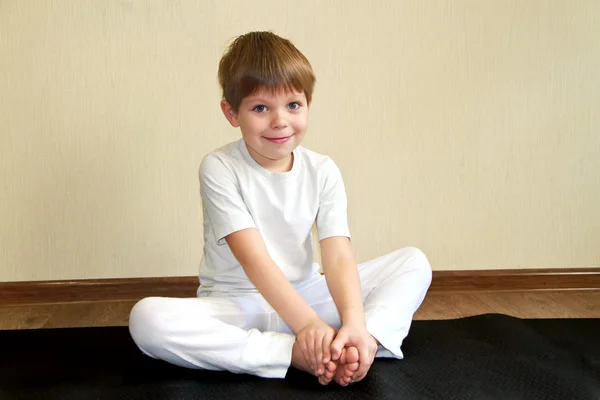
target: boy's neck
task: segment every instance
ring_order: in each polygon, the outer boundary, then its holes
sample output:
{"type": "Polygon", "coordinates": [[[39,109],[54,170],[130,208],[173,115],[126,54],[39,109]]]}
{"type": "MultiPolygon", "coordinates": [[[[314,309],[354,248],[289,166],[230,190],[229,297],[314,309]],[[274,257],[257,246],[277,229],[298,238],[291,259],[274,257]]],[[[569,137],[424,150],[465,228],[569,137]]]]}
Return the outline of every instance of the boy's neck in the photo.
{"type": "Polygon", "coordinates": [[[288,172],[292,170],[294,161],[294,156],[292,152],[287,158],[279,160],[273,160],[265,157],[256,152],[248,146],[246,145],[248,152],[253,159],[262,167],[267,170],[271,172],[280,173],[288,172]]]}

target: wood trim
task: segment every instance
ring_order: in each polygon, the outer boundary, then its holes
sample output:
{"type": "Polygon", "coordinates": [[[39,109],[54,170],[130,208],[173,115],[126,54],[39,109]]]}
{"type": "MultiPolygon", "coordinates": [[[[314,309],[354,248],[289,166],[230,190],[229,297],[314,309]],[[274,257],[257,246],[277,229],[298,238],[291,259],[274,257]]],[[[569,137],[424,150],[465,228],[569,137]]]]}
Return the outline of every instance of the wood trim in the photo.
{"type": "Polygon", "coordinates": [[[198,277],[161,277],[159,278],[133,278],[59,281],[31,281],[0,283],[0,306],[13,305],[34,305],[41,304],[87,302],[115,300],[136,300],[150,296],[185,297],[195,296],[198,285],[198,277]]]}
{"type": "Polygon", "coordinates": [[[537,269],[515,270],[484,270],[462,271],[435,271],[430,291],[441,292],[487,292],[510,291],[574,290],[600,290],[600,268],[575,268],[573,269],[537,269]]]}
{"type": "MultiPolygon", "coordinates": [[[[198,286],[198,277],[161,277],[159,278],[137,278],[59,281],[33,281],[0,283],[0,306],[28,305],[125,300],[137,300],[149,296],[194,297],[198,286]]],[[[465,293],[511,291],[570,290],[600,290],[600,268],[572,269],[499,270],[447,271],[434,271],[430,292],[445,293],[465,293]]]]}

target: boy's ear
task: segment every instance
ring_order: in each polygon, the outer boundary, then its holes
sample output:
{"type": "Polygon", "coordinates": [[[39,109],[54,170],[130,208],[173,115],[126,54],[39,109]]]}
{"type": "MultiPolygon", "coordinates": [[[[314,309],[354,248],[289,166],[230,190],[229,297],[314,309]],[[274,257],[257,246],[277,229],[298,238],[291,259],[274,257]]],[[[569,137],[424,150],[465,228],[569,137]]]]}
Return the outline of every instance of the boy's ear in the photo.
{"type": "Polygon", "coordinates": [[[231,125],[235,128],[239,127],[239,124],[236,112],[233,109],[229,103],[224,99],[220,103],[222,111],[224,115],[231,125]]]}

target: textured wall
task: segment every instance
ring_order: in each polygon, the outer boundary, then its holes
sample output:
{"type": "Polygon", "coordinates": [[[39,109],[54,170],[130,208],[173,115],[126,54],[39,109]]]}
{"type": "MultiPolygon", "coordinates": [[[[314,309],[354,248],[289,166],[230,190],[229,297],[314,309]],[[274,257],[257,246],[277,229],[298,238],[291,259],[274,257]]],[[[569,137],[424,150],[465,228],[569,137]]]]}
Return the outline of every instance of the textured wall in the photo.
{"type": "Polygon", "coordinates": [[[0,0],[0,281],[119,277],[195,275],[203,247],[197,171],[201,158],[212,149],[239,137],[220,114],[216,69],[222,51],[230,38],[250,30],[273,30],[293,40],[313,63],[318,79],[306,146],[333,156],[345,175],[350,203],[350,221],[359,262],[409,244],[424,249],[436,270],[600,266],[600,2],[596,1],[318,1],[173,1],[0,0]]]}

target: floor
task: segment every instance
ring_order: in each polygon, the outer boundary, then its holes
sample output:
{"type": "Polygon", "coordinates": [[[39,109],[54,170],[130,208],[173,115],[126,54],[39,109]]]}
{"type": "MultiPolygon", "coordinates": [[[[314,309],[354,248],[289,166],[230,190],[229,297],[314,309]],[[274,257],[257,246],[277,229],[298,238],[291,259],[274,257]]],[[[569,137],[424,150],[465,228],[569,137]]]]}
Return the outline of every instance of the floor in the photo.
{"type": "MultiPolygon", "coordinates": [[[[600,290],[574,291],[482,292],[456,293],[433,292],[428,294],[420,309],[416,312],[415,319],[451,319],[487,313],[500,313],[522,318],[600,318],[600,290]]],[[[22,329],[45,328],[102,326],[127,326],[128,314],[135,301],[104,301],[102,302],[89,302],[27,306],[0,307],[0,329],[22,329]]]]}

